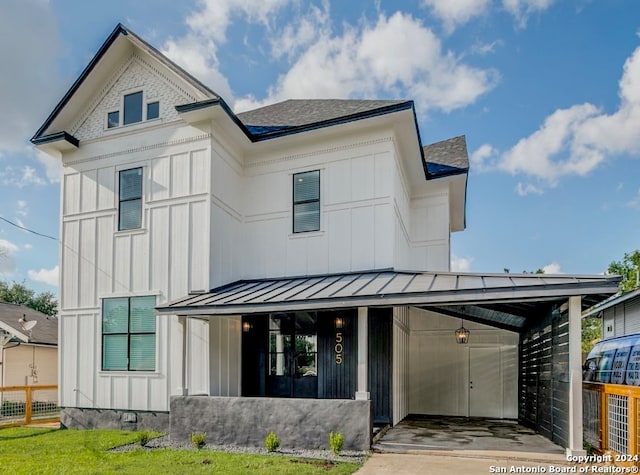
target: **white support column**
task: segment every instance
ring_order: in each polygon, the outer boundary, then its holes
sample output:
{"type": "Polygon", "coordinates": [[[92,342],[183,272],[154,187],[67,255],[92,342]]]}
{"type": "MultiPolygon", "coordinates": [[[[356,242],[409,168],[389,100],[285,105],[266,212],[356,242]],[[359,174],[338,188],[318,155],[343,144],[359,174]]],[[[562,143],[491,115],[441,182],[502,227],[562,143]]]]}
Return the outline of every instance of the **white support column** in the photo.
{"type": "Polygon", "coordinates": [[[181,387],[178,388],[178,393],[184,396],[188,395],[187,380],[187,356],[188,358],[187,345],[188,319],[184,316],[178,316],[178,321],[179,321],[182,339],[181,358],[181,387]]]}
{"type": "Polygon", "coordinates": [[[586,451],[583,448],[583,420],[582,387],[582,366],[581,343],[581,296],[574,296],[569,298],[568,318],[569,322],[569,437],[568,446],[566,450],[567,455],[586,455],[586,451]]]}
{"type": "Polygon", "coordinates": [[[358,333],[357,338],[358,344],[357,367],[357,390],[355,396],[355,400],[369,400],[370,398],[368,375],[368,307],[358,307],[358,314],[357,329],[358,333]]]}

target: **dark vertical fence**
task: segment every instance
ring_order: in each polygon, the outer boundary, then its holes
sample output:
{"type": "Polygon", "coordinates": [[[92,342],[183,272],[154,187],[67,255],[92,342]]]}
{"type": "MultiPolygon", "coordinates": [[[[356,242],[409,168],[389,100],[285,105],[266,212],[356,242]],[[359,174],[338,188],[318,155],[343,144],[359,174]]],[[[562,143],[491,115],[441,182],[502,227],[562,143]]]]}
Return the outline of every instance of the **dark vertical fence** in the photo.
{"type": "Polygon", "coordinates": [[[560,313],[559,307],[555,307],[534,326],[521,335],[520,350],[520,363],[519,418],[521,423],[532,428],[558,444],[566,446],[568,442],[568,393],[569,389],[568,352],[568,312],[560,313]]]}
{"type": "Polygon", "coordinates": [[[367,311],[369,316],[368,325],[369,378],[370,394],[373,405],[373,423],[391,423],[391,414],[392,402],[391,398],[392,368],[392,356],[391,352],[393,308],[371,308],[367,311]]]}

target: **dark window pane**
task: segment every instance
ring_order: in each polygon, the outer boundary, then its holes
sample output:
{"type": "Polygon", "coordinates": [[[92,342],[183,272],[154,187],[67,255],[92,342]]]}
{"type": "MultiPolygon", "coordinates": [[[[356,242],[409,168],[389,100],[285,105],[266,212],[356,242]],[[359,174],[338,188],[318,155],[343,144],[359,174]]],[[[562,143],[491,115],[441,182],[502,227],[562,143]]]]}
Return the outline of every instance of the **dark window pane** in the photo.
{"type": "Polygon", "coordinates": [[[134,168],[136,169],[125,170],[120,172],[119,193],[120,200],[134,199],[142,197],[142,168],[134,168]]]}
{"type": "Polygon", "coordinates": [[[124,125],[125,125],[142,121],[142,101],[143,97],[142,92],[135,92],[137,93],[129,94],[124,96],[124,125]]]}
{"type": "Polygon", "coordinates": [[[155,119],[159,117],[159,102],[153,102],[147,104],[147,120],[155,119]]]}
{"type": "Polygon", "coordinates": [[[129,310],[128,303],[129,302],[128,298],[113,298],[103,300],[103,319],[102,323],[103,333],[126,333],[128,330],[128,314],[129,310]]]}
{"type": "Polygon", "coordinates": [[[130,359],[129,370],[144,370],[153,371],[155,368],[155,334],[142,334],[140,335],[130,335],[130,359]]]}
{"type": "Polygon", "coordinates": [[[137,199],[135,200],[123,201],[120,203],[119,224],[119,230],[137,229],[141,227],[142,207],[142,199],[137,199]]]}
{"type": "Polygon", "coordinates": [[[132,333],[143,332],[150,333],[155,331],[155,316],[154,312],[155,300],[156,300],[154,296],[146,296],[144,297],[132,297],[130,300],[130,330],[132,333]]]}
{"type": "Polygon", "coordinates": [[[320,186],[319,187],[320,182],[319,178],[320,176],[320,172],[316,170],[316,171],[300,173],[294,175],[294,203],[298,203],[302,201],[315,200],[319,200],[320,186]]]}
{"type": "Polygon", "coordinates": [[[312,231],[316,231],[320,229],[320,204],[318,200],[313,202],[298,204],[294,205],[294,233],[312,231]]]}
{"type": "Polygon", "coordinates": [[[127,335],[103,335],[103,370],[127,370],[127,335]]]}
{"type": "Polygon", "coordinates": [[[108,115],[108,128],[118,127],[119,123],[119,111],[115,111],[113,112],[109,112],[108,115]]]}

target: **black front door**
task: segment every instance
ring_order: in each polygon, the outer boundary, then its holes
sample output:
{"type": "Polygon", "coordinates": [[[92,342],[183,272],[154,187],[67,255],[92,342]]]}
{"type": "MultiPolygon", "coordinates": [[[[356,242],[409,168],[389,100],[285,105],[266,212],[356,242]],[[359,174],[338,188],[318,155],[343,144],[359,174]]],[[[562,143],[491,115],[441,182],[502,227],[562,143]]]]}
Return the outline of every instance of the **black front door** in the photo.
{"type": "Polygon", "coordinates": [[[267,394],[273,396],[316,398],[318,394],[317,363],[317,323],[315,313],[297,312],[284,314],[273,314],[269,316],[268,368],[267,381],[267,394]]]}

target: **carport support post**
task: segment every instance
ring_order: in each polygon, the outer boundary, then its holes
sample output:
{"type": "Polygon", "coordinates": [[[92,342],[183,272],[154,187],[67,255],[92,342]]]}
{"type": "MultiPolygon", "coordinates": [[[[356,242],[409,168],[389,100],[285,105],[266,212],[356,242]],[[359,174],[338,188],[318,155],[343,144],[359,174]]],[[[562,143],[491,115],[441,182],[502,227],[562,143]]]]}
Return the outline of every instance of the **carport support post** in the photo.
{"type": "Polygon", "coordinates": [[[566,450],[567,455],[586,455],[586,451],[583,448],[583,417],[582,388],[581,321],[581,296],[573,296],[569,298],[568,318],[569,322],[569,437],[568,446],[566,450]]]}
{"type": "Polygon", "coordinates": [[[368,390],[368,307],[359,307],[358,310],[357,333],[358,350],[357,359],[357,390],[355,396],[356,400],[370,400],[370,393],[368,390]]]}

